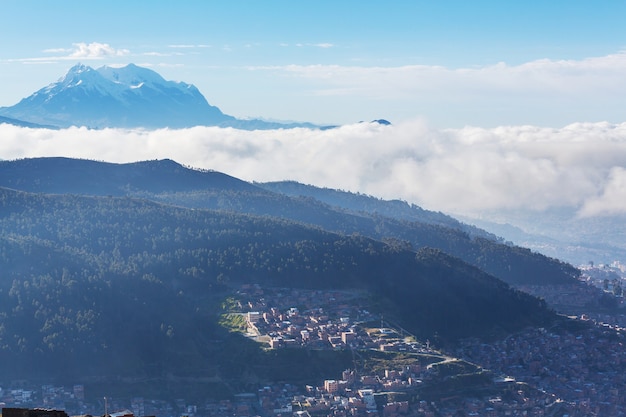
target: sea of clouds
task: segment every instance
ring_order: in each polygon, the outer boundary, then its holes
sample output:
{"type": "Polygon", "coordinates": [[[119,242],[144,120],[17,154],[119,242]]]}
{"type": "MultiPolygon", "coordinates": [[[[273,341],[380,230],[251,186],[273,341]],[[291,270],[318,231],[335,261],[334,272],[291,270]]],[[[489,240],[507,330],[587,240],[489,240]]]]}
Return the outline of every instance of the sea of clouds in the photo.
{"type": "Polygon", "coordinates": [[[328,130],[293,129],[256,131],[244,131],[230,128],[200,127],[177,130],[137,130],[72,128],[62,130],[32,129],[0,124],[0,158],[7,160],[47,156],[63,156],[119,163],[168,158],[192,167],[220,171],[247,181],[295,180],[303,183],[363,193],[386,199],[402,199],[429,209],[455,214],[475,215],[480,212],[513,209],[542,211],[546,209],[564,207],[575,209],[583,217],[626,213],[626,124],[594,123],[578,123],[559,128],[547,128],[531,126],[509,126],[490,128],[435,129],[420,119],[389,126],[372,123],[359,123],[328,130]]]}

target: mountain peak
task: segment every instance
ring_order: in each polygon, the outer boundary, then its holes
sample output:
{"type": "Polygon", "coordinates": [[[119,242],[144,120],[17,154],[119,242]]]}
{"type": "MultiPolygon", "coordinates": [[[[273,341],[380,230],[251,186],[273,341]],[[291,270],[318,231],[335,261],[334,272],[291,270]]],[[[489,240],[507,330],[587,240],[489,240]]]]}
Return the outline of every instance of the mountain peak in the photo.
{"type": "Polygon", "coordinates": [[[92,68],[81,63],[78,63],[69,69],[67,74],[78,74],[84,72],[88,70],[92,70],[92,68]]]}
{"type": "MultiPolygon", "coordinates": [[[[79,77],[84,77],[88,74],[92,74],[96,71],[92,67],[85,65],[81,63],[77,63],[77,64],[71,67],[64,76],[59,79],[59,82],[63,82],[63,80],[72,79],[79,77]]],[[[54,85],[54,83],[50,85],[54,85]]]]}
{"type": "Polygon", "coordinates": [[[225,115],[216,106],[211,106],[197,88],[192,85],[180,82],[168,81],[156,72],[150,69],[131,64],[121,67],[104,66],[97,69],[78,63],[69,69],[67,73],[56,82],[48,85],[11,107],[0,109],[0,115],[36,123],[66,127],[74,125],[95,128],[113,127],[178,128],[202,125],[218,125],[235,120],[232,116],[225,115]]]}
{"type": "MultiPolygon", "coordinates": [[[[45,92],[57,94],[60,89],[74,87],[83,83],[84,82],[88,82],[93,85],[97,84],[97,74],[93,68],[80,63],[78,63],[69,69],[66,74],[55,83],[49,85],[43,89],[45,92]]],[[[40,93],[42,90],[39,90],[36,94],[40,93]]]]}

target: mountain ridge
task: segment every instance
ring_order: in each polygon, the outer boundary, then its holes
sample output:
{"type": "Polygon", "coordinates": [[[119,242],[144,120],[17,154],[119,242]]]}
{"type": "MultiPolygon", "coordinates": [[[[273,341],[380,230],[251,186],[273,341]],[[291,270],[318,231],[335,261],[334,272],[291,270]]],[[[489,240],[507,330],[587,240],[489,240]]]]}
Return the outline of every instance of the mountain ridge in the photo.
{"type": "Polygon", "coordinates": [[[38,128],[53,129],[57,129],[57,126],[47,125],[43,125],[35,123],[28,122],[23,120],[1,116],[0,117],[0,125],[5,124],[21,127],[30,128],[38,128]]]}
{"type": "MultiPolygon", "coordinates": [[[[442,214],[434,214],[423,209],[400,204],[411,212],[413,217],[394,217],[386,213],[349,210],[309,196],[291,196],[263,188],[261,184],[248,183],[218,172],[193,170],[170,160],[136,162],[129,164],[115,164],[66,158],[34,158],[12,161],[0,161],[0,186],[31,192],[129,197],[145,199],[186,208],[220,210],[258,216],[269,216],[305,224],[346,235],[358,234],[378,240],[388,240],[396,245],[412,247],[416,250],[425,246],[439,249],[481,269],[511,284],[533,284],[540,285],[576,283],[579,271],[569,265],[523,248],[506,244],[486,232],[470,228],[442,214]]],[[[390,203],[376,202],[383,205],[390,203]]]]}
{"type": "Polygon", "coordinates": [[[40,89],[12,106],[0,108],[0,116],[35,124],[63,128],[73,126],[84,126],[90,128],[182,128],[198,126],[218,126],[252,130],[302,127],[309,128],[328,128],[333,126],[319,126],[309,123],[284,123],[268,122],[256,119],[239,119],[223,113],[218,107],[211,105],[193,84],[165,80],[161,75],[150,69],[131,64],[121,67],[102,66],[96,69],[79,63],[69,69],[66,74],[54,82],[40,89]]]}

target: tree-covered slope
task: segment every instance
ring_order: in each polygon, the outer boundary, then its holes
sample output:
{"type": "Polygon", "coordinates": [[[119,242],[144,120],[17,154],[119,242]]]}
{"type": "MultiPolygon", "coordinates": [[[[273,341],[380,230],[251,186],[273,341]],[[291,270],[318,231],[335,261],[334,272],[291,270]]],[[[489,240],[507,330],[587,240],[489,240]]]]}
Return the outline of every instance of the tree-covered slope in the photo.
{"type": "Polygon", "coordinates": [[[483,230],[473,228],[460,222],[452,217],[439,212],[429,211],[415,205],[399,200],[383,200],[366,195],[327,188],[322,188],[291,181],[276,181],[278,182],[256,183],[254,184],[267,190],[293,197],[310,197],[334,207],[341,208],[354,213],[365,213],[376,214],[385,217],[451,227],[457,229],[466,228],[473,231],[477,234],[487,236],[496,239],[496,236],[490,235],[483,230]]]}
{"type": "Polygon", "coordinates": [[[416,252],[357,235],[346,236],[279,219],[207,210],[179,208],[138,199],[35,194],[0,188],[0,353],[7,374],[34,373],[75,373],[147,376],[172,372],[178,374],[227,375],[237,365],[237,350],[224,349],[224,340],[230,337],[216,324],[220,304],[231,287],[244,283],[301,288],[357,288],[370,292],[388,317],[393,317],[407,329],[424,338],[436,334],[448,339],[510,331],[529,325],[545,325],[555,318],[540,300],[511,289],[507,284],[437,250],[425,249],[416,252]]]}
{"type": "Polygon", "coordinates": [[[0,161],[0,186],[32,192],[122,196],[134,196],[183,207],[213,209],[275,217],[304,223],[346,235],[359,234],[378,240],[394,241],[398,244],[411,245],[414,250],[425,247],[436,248],[461,259],[511,284],[553,284],[574,283],[579,271],[569,265],[523,248],[505,244],[494,236],[463,224],[444,214],[431,212],[396,201],[389,202],[332,190],[317,189],[292,183],[268,185],[251,184],[218,172],[188,169],[170,160],[141,162],[130,164],[116,164],[61,158],[38,158],[13,161],[0,161]]]}
{"type": "Polygon", "coordinates": [[[143,161],[125,164],[118,164],[95,161],[58,157],[23,159],[11,161],[0,161],[0,186],[36,193],[73,194],[122,196],[135,192],[159,193],[176,191],[183,192],[198,190],[231,190],[235,191],[254,190],[259,188],[220,172],[192,170],[170,160],[143,161]]]}

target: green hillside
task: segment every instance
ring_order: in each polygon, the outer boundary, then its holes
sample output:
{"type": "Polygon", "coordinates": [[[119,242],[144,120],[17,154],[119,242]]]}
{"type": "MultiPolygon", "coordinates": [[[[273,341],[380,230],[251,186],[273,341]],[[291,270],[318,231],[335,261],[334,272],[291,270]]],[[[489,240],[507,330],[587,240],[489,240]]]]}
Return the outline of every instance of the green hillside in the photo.
{"type": "Polygon", "coordinates": [[[267,378],[268,368],[243,366],[240,359],[262,354],[257,345],[229,333],[217,324],[222,302],[240,282],[279,287],[361,289],[370,293],[380,311],[420,337],[438,336],[450,340],[463,336],[499,334],[529,326],[545,325],[556,318],[539,300],[510,288],[507,284],[433,248],[416,251],[357,235],[341,235],[289,221],[227,212],[182,208],[131,198],[33,194],[0,188],[0,354],[6,375],[111,375],[144,378],[169,375],[236,379],[245,373],[267,378]]]}
{"type": "Polygon", "coordinates": [[[482,230],[465,225],[446,215],[429,211],[397,201],[383,201],[369,197],[325,189],[320,189],[295,183],[251,184],[218,172],[192,170],[169,160],[140,162],[129,164],[117,164],[61,158],[38,158],[13,161],[0,161],[0,186],[32,192],[110,196],[126,196],[152,200],[175,206],[209,209],[272,217],[303,223],[345,235],[357,234],[412,248],[437,248],[513,285],[523,284],[546,285],[575,283],[580,272],[570,265],[517,246],[505,244],[502,240],[482,230]]]}

